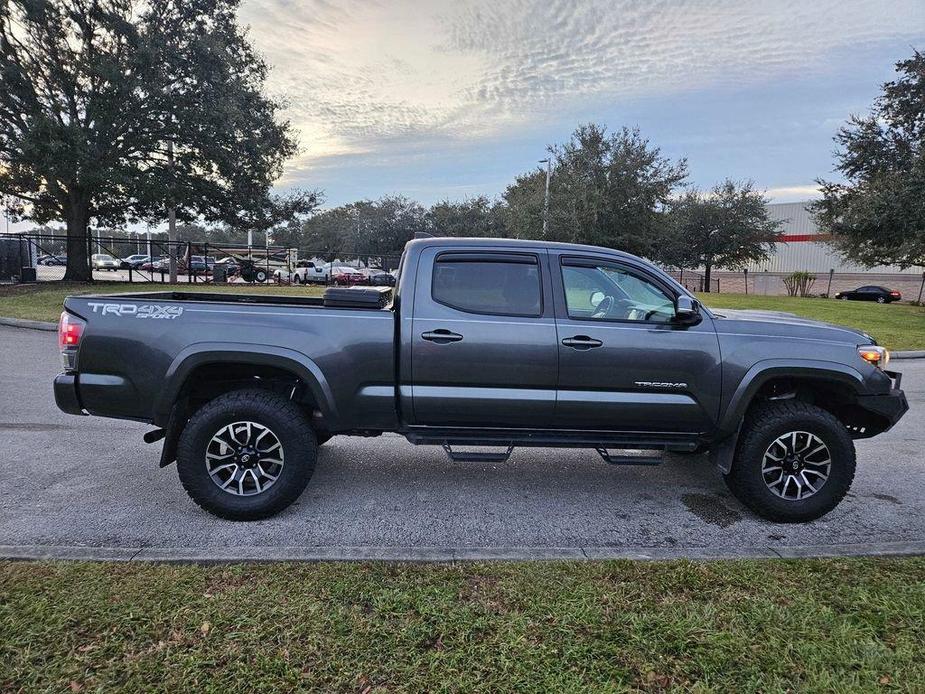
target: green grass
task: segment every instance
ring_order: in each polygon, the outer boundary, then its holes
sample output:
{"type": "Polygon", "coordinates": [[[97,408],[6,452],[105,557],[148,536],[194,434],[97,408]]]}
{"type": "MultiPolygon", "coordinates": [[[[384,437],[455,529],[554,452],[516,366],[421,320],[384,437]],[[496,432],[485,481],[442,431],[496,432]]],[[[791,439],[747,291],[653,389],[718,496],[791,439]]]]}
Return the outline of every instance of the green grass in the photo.
{"type": "Polygon", "coordinates": [[[45,321],[57,321],[61,312],[64,298],[70,295],[94,293],[127,293],[176,290],[181,291],[200,291],[238,293],[264,293],[285,295],[320,296],[323,291],[322,286],[286,286],[233,283],[225,285],[197,284],[180,283],[174,286],[159,283],[143,284],[131,284],[119,282],[98,282],[92,286],[82,283],[41,283],[0,287],[0,316],[45,321]]]}
{"type": "Polygon", "coordinates": [[[684,563],[635,562],[423,565],[395,564],[270,564],[221,567],[68,563],[0,563],[0,691],[252,692],[267,691],[630,691],[818,691],[925,690],[925,558],[684,563]]]}
{"type": "Polygon", "coordinates": [[[707,306],[713,308],[754,309],[782,311],[796,314],[800,316],[864,330],[873,336],[879,343],[893,350],[925,350],[925,308],[906,304],[893,304],[881,305],[870,302],[842,301],[829,299],[711,293],[697,295],[707,306]]]}

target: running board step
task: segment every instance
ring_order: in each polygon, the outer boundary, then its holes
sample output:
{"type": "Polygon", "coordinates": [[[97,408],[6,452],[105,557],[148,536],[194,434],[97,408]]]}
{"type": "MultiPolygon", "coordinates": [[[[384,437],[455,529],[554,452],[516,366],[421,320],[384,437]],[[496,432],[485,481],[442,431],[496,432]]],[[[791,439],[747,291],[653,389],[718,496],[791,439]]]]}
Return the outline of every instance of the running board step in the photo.
{"type": "Polygon", "coordinates": [[[652,466],[661,464],[662,460],[662,455],[630,455],[612,454],[607,448],[596,448],[597,452],[605,462],[611,465],[647,465],[652,466]]]}
{"type": "Polygon", "coordinates": [[[469,451],[454,451],[449,443],[443,443],[442,448],[450,459],[455,462],[506,462],[510,457],[514,449],[513,445],[508,446],[506,452],[491,452],[469,451]]]}

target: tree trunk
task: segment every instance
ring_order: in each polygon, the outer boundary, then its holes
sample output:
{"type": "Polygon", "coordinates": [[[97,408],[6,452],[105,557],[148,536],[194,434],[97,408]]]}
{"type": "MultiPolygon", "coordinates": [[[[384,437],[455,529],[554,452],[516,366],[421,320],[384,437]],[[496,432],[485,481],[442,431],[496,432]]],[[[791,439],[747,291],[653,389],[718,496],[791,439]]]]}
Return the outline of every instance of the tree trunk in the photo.
{"type": "Polygon", "coordinates": [[[92,282],[93,279],[88,256],[88,230],[89,214],[86,206],[78,205],[67,210],[67,262],[65,274],[63,279],[67,281],[86,282],[92,282]]]}
{"type": "Polygon", "coordinates": [[[704,267],[705,267],[704,278],[704,286],[703,291],[707,293],[711,292],[711,276],[712,266],[710,263],[706,263],[704,267]]]}

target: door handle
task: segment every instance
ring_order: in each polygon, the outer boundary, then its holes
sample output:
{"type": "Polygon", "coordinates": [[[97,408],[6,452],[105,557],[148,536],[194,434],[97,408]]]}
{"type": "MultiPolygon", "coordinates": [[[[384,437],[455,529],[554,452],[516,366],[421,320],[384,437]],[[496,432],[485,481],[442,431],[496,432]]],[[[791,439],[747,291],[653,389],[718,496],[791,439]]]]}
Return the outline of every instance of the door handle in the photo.
{"type": "Polygon", "coordinates": [[[573,337],[562,339],[562,345],[581,350],[599,347],[603,345],[602,341],[583,335],[578,335],[573,337]]]}
{"type": "Polygon", "coordinates": [[[452,342],[457,342],[463,340],[463,336],[445,329],[437,329],[437,330],[425,332],[421,335],[422,339],[440,344],[444,344],[452,342]]]}

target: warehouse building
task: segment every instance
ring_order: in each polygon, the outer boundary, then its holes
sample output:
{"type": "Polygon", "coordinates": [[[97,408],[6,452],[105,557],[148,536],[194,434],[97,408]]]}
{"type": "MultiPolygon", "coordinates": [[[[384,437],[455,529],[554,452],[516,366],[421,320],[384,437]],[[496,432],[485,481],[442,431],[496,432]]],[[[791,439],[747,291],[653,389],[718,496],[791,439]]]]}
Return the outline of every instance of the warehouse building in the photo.
{"type": "Polygon", "coordinates": [[[804,202],[772,204],[767,206],[771,218],[782,222],[783,238],[767,260],[749,265],[746,272],[715,272],[712,291],[777,295],[787,294],[782,278],[794,272],[807,271],[816,275],[816,281],[811,291],[817,295],[824,294],[831,295],[838,291],[856,288],[868,284],[881,285],[900,291],[905,299],[916,300],[923,288],[925,267],[915,266],[903,269],[897,266],[880,266],[868,268],[845,261],[826,242],[827,236],[818,229],[808,208],[810,201],[804,202]]]}
{"type": "Polygon", "coordinates": [[[925,267],[914,267],[902,269],[897,266],[882,266],[867,268],[844,261],[826,242],[827,236],[820,233],[808,208],[809,202],[771,204],[767,206],[771,219],[783,222],[783,243],[778,244],[774,252],[769,260],[749,266],[749,272],[768,272],[788,274],[795,271],[808,271],[816,273],[827,273],[831,270],[840,273],[910,274],[920,276],[925,267]]]}

